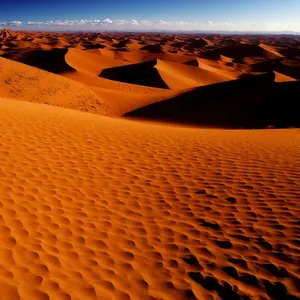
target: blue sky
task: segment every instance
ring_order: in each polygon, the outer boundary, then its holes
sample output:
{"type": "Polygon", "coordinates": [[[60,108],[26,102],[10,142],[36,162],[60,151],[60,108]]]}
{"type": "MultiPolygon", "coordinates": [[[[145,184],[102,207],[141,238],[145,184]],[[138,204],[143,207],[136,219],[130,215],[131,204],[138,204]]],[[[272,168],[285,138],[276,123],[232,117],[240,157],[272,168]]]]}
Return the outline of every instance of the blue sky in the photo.
{"type": "Polygon", "coordinates": [[[113,29],[118,28],[143,30],[144,29],[173,29],[236,30],[283,30],[300,31],[300,0],[172,0],[53,0],[49,1],[39,0],[1,0],[0,21],[0,27],[9,27],[40,28],[52,30],[60,30],[64,28],[84,29],[88,30],[100,28],[113,29]]]}

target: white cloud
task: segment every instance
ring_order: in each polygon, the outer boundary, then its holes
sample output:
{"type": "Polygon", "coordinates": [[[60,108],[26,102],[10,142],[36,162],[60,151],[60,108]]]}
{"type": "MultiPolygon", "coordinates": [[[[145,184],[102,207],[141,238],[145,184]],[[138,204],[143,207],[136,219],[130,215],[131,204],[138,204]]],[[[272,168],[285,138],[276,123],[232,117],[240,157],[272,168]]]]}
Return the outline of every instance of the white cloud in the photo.
{"type": "Polygon", "coordinates": [[[23,26],[23,23],[20,21],[10,21],[1,23],[0,24],[5,26],[14,27],[23,26]]]}
{"type": "Polygon", "coordinates": [[[150,20],[140,20],[132,19],[130,20],[106,18],[102,20],[98,19],[90,20],[86,19],[76,20],[60,20],[38,21],[30,21],[22,23],[21,21],[0,22],[0,26],[8,28],[23,27],[22,29],[33,30],[64,31],[62,30],[79,31],[102,31],[117,30],[122,31],[131,30],[148,31],[155,30],[178,31],[182,30],[187,31],[191,30],[216,31],[276,31],[289,31],[300,32],[300,22],[296,24],[285,24],[277,22],[269,23],[263,23],[259,25],[247,25],[235,24],[231,22],[214,22],[210,21],[194,22],[175,21],[157,20],[154,21],[150,20]]]}
{"type": "MultiPolygon", "coordinates": [[[[103,23],[112,24],[114,23],[111,19],[107,18],[102,21],[103,23]]],[[[98,21],[98,20],[97,19],[97,21],[98,21]]],[[[100,22],[101,22],[101,21],[100,20],[100,22]]]]}
{"type": "MultiPolygon", "coordinates": [[[[163,20],[156,20],[155,23],[158,24],[171,24],[171,22],[163,20]]],[[[152,23],[153,22],[149,23],[152,24],[152,23]]]]}
{"type": "Polygon", "coordinates": [[[133,19],[131,21],[132,26],[133,25],[139,25],[139,22],[137,20],[133,19]]]}

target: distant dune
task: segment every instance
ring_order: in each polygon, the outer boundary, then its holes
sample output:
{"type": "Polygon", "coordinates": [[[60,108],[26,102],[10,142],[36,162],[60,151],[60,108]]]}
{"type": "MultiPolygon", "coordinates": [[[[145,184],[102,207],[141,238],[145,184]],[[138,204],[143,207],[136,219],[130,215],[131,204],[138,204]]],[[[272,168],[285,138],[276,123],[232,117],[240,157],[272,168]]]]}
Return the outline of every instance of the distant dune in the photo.
{"type": "Polygon", "coordinates": [[[143,116],[155,120],[165,120],[187,124],[233,128],[275,126],[284,127],[298,125],[294,115],[295,99],[291,92],[297,93],[298,83],[291,84],[300,78],[299,57],[285,57],[284,52],[292,52],[297,42],[291,39],[289,44],[286,39],[262,37],[183,36],[140,35],[86,34],[41,33],[31,33],[2,30],[0,54],[4,57],[61,76],[57,77],[5,61],[4,65],[9,65],[39,78],[30,89],[25,77],[19,78],[15,81],[16,73],[6,71],[2,78],[10,84],[1,85],[2,96],[24,99],[30,101],[46,103],[112,116],[134,116],[139,118],[143,116]],[[65,82],[77,89],[69,93],[63,100],[57,100],[62,93],[65,82]],[[269,73],[278,83],[288,82],[284,85],[265,84],[263,73],[269,73]],[[257,81],[249,86],[241,80],[248,74],[256,76],[257,81]],[[278,113],[281,101],[284,112],[284,121],[278,113]],[[77,102],[71,101],[72,94],[83,97],[77,102]],[[41,97],[40,90],[50,85],[51,92],[46,91],[41,97]],[[249,108],[256,113],[246,115],[249,108]],[[52,90],[53,81],[59,87],[52,90]],[[46,83],[49,77],[51,83],[46,83]],[[20,89],[20,84],[26,87],[20,89]],[[236,89],[242,91],[237,94],[236,89]],[[270,104],[274,97],[274,104],[270,104]]]}
{"type": "Polygon", "coordinates": [[[2,29],[4,30],[0,30],[0,38],[3,39],[4,39],[14,36],[15,34],[12,30],[2,29]]]}

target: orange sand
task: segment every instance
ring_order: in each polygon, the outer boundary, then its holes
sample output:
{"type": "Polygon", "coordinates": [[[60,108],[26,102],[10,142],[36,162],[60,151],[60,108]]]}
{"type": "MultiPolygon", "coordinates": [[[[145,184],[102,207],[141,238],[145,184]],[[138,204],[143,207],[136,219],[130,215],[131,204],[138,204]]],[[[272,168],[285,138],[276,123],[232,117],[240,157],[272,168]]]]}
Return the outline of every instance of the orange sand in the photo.
{"type": "Polygon", "coordinates": [[[300,169],[300,130],[286,127],[298,124],[295,95],[299,90],[299,69],[297,55],[290,56],[295,41],[277,37],[205,37],[148,35],[65,34],[1,31],[0,39],[0,81],[0,299],[75,299],[152,299],[176,300],[215,299],[300,299],[300,233],[299,229],[300,169]],[[227,130],[223,128],[238,128],[246,124],[246,128],[285,127],[287,129],[227,130]],[[195,125],[217,127],[222,129],[206,129],[188,126],[191,122],[195,125]],[[153,123],[148,120],[175,122],[177,126],[161,123],[153,123]],[[123,115],[137,118],[128,121],[123,115]]]}

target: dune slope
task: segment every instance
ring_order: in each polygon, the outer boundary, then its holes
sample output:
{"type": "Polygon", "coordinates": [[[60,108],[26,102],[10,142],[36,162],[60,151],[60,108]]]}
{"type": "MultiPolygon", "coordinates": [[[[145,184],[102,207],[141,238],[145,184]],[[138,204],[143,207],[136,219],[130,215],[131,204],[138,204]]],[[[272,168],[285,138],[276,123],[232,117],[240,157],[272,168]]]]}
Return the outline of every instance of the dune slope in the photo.
{"type": "Polygon", "coordinates": [[[78,71],[92,75],[98,76],[103,69],[112,67],[125,65],[126,63],[122,61],[114,59],[109,58],[101,55],[101,54],[98,50],[96,53],[74,49],[69,49],[65,56],[65,61],[66,59],[67,64],[78,71]]]}
{"type": "Polygon", "coordinates": [[[0,104],[0,217],[0,286],[2,299],[167,299],[299,299],[299,211],[300,136],[298,130],[236,131],[188,129],[146,124],[106,118],[90,114],[38,104],[1,99],[0,104]]]}
{"type": "Polygon", "coordinates": [[[14,56],[13,59],[14,60],[25,64],[31,66],[50,72],[58,74],[61,73],[74,70],[71,66],[67,64],[65,60],[65,56],[68,51],[67,49],[55,48],[51,50],[29,50],[14,56]]]}
{"type": "Polygon", "coordinates": [[[163,79],[171,89],[176,90],[181,90],[193,87],[201,86],[221,82],[227,81],[238,77],[228,73],[206,66],[202,65],[198,67],[173,62],[169,62],[158,60],[155,67],[159,72],[163,79]]]}
{"type": "Polygon", "coordinates": [[[213,127],[228,128],[264,128],[268,126],[274,126],[278,128],[293,126],[300,127],[300,121],[297,108],[299,104],[297,96],[300,89],[300,81],[274,83],[275,73],[267,73],[262,75],[244,76],[242,79],[205,86],[193,89],[180,93],[174,97],[157,102],[128,113],[127,116],[131,117],[161,121],[165,121],[213,127]]]}
{"type": "Polygon", "coordinates": [[[112,68],[107,68],[101,71],[100,77],[108,79],[122,82],[147,86],[158,88],[167,89],[170,87],[166,84],[156,68],[154,67],[158,61],[154,60],[150,61],[123,66],[112,68]]]}
{"type": "Polygon", "coordinates": [[[27,101],[47,104],[84,111],[92,112],[105,115],[110,115],[111,113],[109,105],[104,100],[85,85],[61,76],[57,75],[20,63],[6,59],[0,57],[0,97],[4,97],[27,101]]]}

